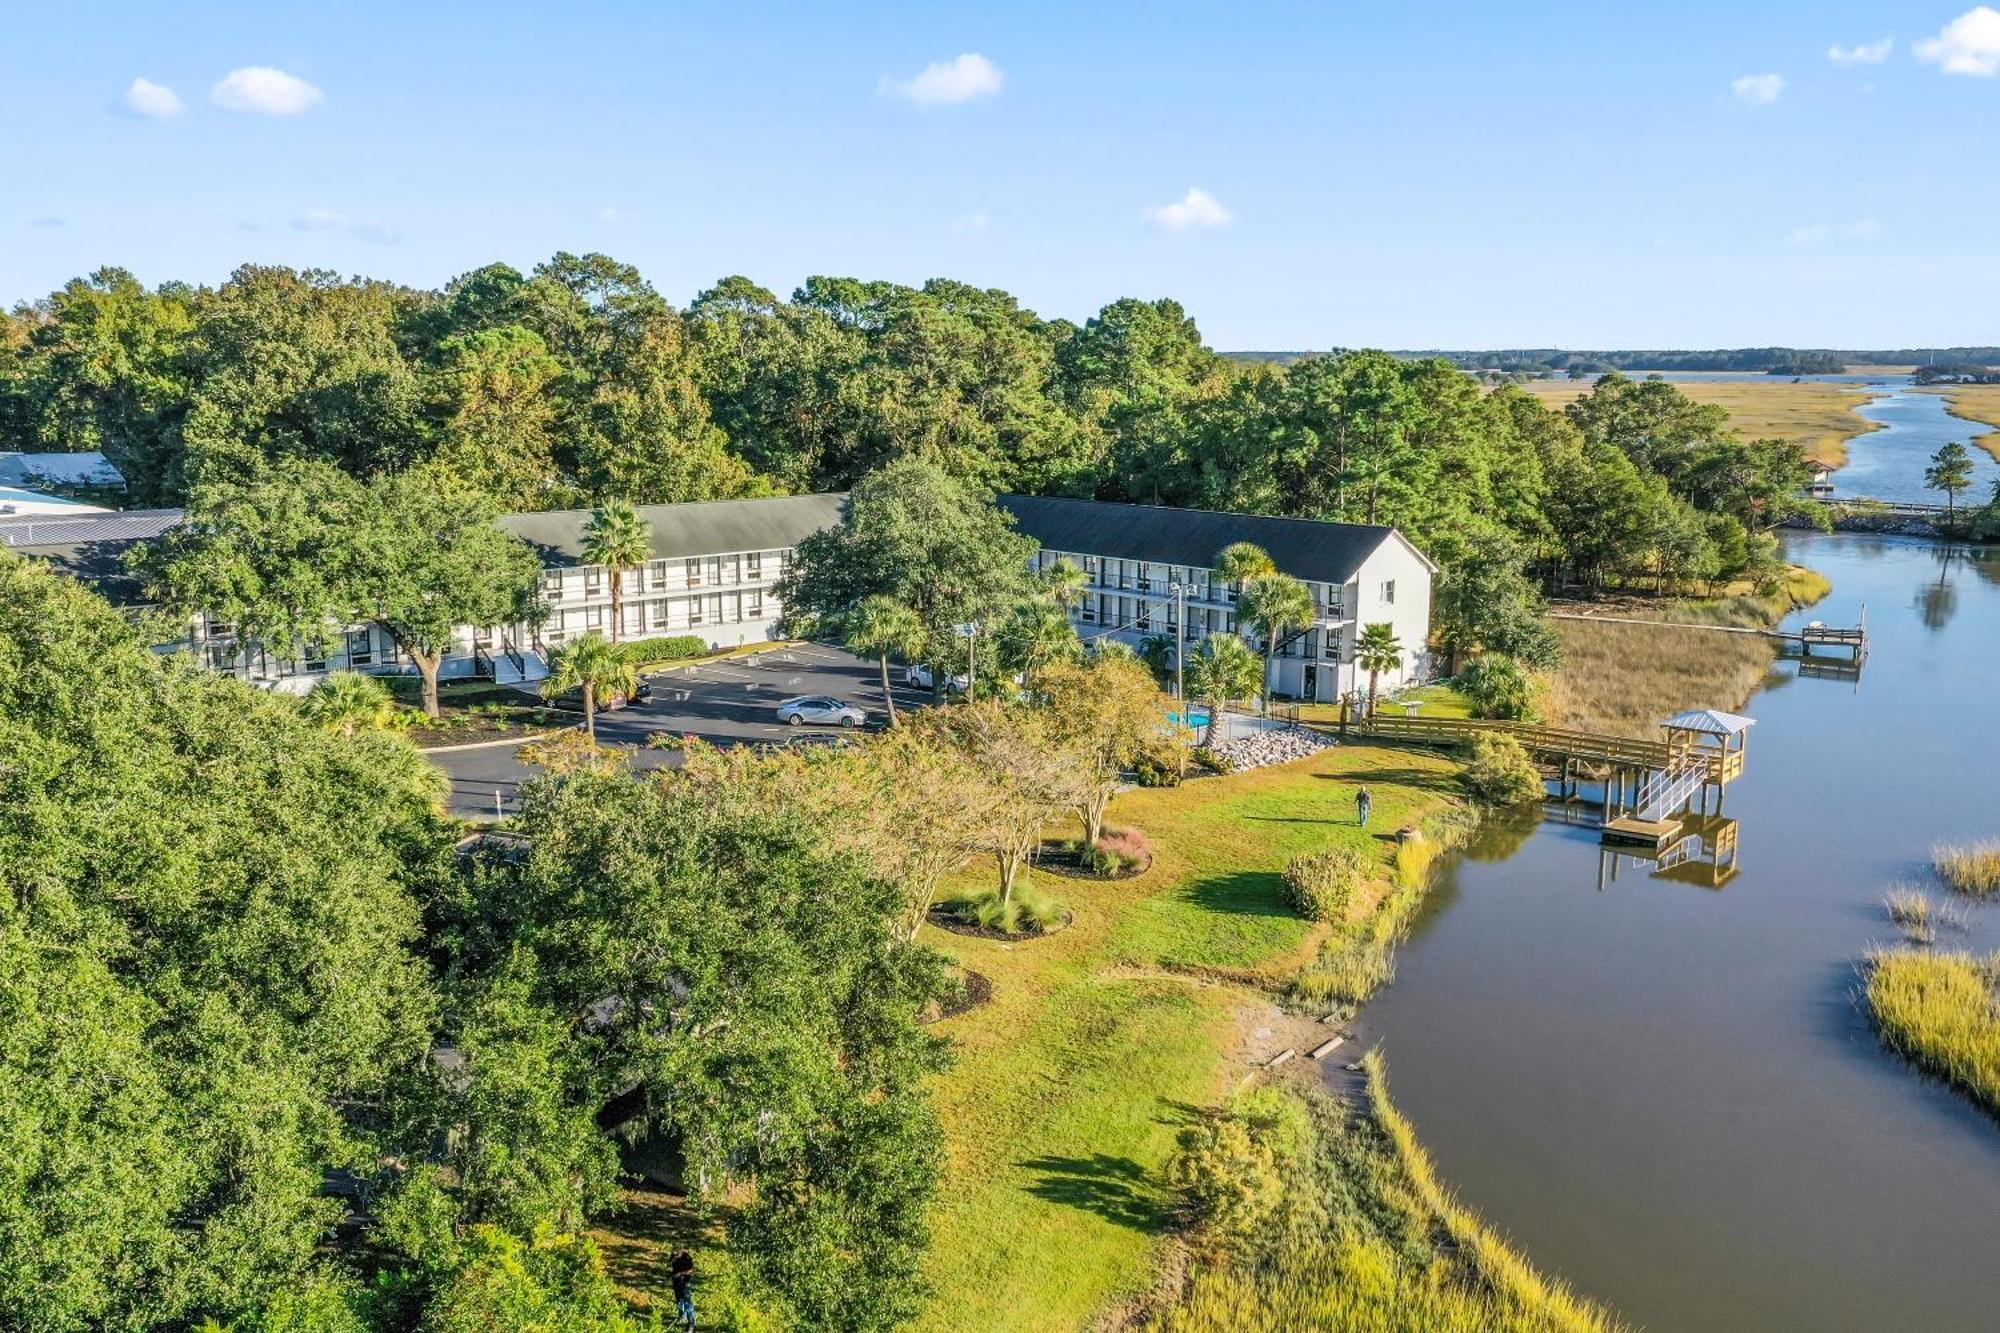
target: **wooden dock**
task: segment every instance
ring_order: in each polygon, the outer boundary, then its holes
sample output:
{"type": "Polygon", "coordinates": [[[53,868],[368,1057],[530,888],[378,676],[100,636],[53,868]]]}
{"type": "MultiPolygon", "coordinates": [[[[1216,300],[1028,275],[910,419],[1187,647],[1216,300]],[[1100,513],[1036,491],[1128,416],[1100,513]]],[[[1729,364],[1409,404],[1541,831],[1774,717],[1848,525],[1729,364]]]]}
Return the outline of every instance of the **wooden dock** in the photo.
{"type": "Polygon", "coordinates": [[[1583,777],[1601,778],[1604,791],[1600,826],[1604,843],[1658,853],[1676,843],[1688,822],[1721,813],[1725,789],[1745,771],[1745,735],[1753,720],[1713,710],[1689,710],[1663,723],[1663,739],[1655,741],[1516,721],[1382,716],[1355,721],[1342,728],[1375,740],[1432,746],[1455,746],[1484,735],[1505,735],[1517,741],[1558,782],[1562,800],[1575,800],[1583,777]]]}
{"type": "Polygon", "coordinates": [[[1550,612],[1551,618],[1587,622],[1696,630],[1706,632],[1760,637],[1798,648],[1801,658],[1812,658],[1816,648],[1822,657],[1833,653],[1838,660],[1855,665],[1865,662],[1868,652],[1868,638],[1864,605],[1859,625],[1852,627],[1827,626],[1814,622],[1792,630],[1667,621],[1615,616],[1603,616],[1571,612],[1550,612]]]}

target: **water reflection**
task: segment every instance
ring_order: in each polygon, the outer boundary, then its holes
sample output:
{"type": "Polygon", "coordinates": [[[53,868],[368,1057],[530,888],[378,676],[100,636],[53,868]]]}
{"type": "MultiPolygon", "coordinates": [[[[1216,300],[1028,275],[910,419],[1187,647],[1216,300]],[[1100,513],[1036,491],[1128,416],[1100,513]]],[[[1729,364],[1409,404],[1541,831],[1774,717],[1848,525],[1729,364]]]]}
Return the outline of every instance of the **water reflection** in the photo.
{"type": "Polygon", "coordinates": [[[1937,557],[1938,573],[1935,581],[1927,583],[1918,589],[1914,601],[1921,622],[1929,630],[1935,633],[1947,627],[1958,608],[1958,593],[1950,578],[1956,548],[1946,545],[1938,547],[1937,557]]]}
{"type": "Polygon", "coordinates": [[[1617,882],[1621,873],[1635,870],[1649,878],[1666,880],[1719,891],[1735,877],[1739,869],[1739,821],[1719,815],[1688,815],[1683,818],[1681,836],[1655,853],[1624,847],[1603,846],[1600,850],[1597,885],[1601,893],[1617,882]]]}
{"type": "MultiPolygon", "coordinates": [[[[2000,1215],[2000,1127],[1967,1099],[1888,1056],[1852,1000],[1858,959],[1898,936],[1881,903],[1891,883],[1923,876],[1931,842],[1995,836],[2000,819],[1987,769],[2000,712],[1990,664],[2000,652],[2000,553],[1844,534],[1788,538],[1789,556],[1832,578],[1828,604],[1792,619],[1856,624],[1863,605],[1899,611],[1875,617],[1866,675],[1828,657],[1796,663],[1798,674],[1838,676],[1760,693],[1747,710],[1759,719],[1757,755],[1728,797],[1729,818],[1748,826],[1749,857],[1724,855],[1720,824],[1668,864],[1628,848],[1602,849],[1595,805],[1555,806],[1539,829],[1501,821],[1442,873],[1439,893],[1398,958],[1397,979],[1366,1011],[1370,1037],[1386,1045],[1397,1098],[1447,1180],[1532,1257],[1652,1333],[1725,1329],[1990,1333],[2000,1322],[2000,1264],[1994,1264],[1990,1219],[2000,1215]],[[1943,583],[1957,600],[1947,609],[1923,598],[1943,583]]],[[[2000,907],[1983,907],[1949,946],[1983,954],[2000,947],[2000,907]]]]}

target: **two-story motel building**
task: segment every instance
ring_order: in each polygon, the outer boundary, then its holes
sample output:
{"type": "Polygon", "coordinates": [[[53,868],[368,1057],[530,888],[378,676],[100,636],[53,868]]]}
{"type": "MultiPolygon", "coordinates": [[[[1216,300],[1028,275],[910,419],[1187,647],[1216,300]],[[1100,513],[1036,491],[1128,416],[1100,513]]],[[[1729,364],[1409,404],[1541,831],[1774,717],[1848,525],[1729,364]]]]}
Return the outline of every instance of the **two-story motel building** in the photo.
{"type": "MultiPolygon", "coordinates": [[[[1138,643],[1156,635],[1193,646],[1208,633],[1236,633],[1236,588],[1213,573],[1221,549],[1242,540],[1264,547],[1280,571],[1306,582],[1320,615],[1312,628],[1286,638],[1275,655],[1273,689],[1282,696],[1330,701],[1366,685],[1353,664],[1354,639],[1362,625],[1388,621],[1404,649],[1404,669],[1387,675],[1385,684],[1424,675],[1433,564],[1393,528],[1080,500],[1002,495],[998,502],[1039,545],[1039,567],[1067,557],[1087,573],[1089,585],[1070,613],[1082,637],[1138,643]]],[[[824,494],[639,507],[651,530],[651,559],[623,572],[619,639],[693,634],[720,648],[778,638],[784,611],[774,591],[800,539],[841,521],[846,495],[824,494]]],[[[439,672],[444,679],[482,677],[508,684],[539,680],[553,648],[591,631],[612,632],[612,573],[582,559],[589,510],[508,514],[498,524],[535,548],[542,564],[543,619],[537,624],[463,628],[439,672]]],[[[231,626],[198,616],[185,641],[209,666],[270,688],[302,693],[329,671],[410,672],[416,669],[379,625],[349,625],[302,659],[286,659],[240,640],[231,626]]],[[[96,583],[116,599],[132,601],[137,592],[122,575],[122,552],[178,523],[178,510],[80,516],[58,522],[0,521],[0,543],[96,583]]]]}

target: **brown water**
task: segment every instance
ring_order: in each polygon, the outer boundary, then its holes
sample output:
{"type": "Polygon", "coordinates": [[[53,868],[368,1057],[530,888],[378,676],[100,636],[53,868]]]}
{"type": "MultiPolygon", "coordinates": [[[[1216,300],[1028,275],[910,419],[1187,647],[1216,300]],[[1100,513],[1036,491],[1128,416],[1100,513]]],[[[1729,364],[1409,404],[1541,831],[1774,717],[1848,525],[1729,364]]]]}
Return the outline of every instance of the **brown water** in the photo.
{"type": "MultiPolygon", "coordinates": [[[[1726,812],[1740,821],[1741,871],[1720,890],[1651,876],[1634,861],[1603,887],[1596,830],[1553,823],[1491,830],[1449,871],[1399,958],[1397,981],[1369,1007],[1366,1030],[1386,1048],[1393,1092],[1449,1182],[1537,1263],[1649,1330],[1989,1330],[2000,1328],[2000,1123],[1883,1052],[1853,1001],[1856,962],[1870,945],[1895,941],[1880,900],[1893,881],[1923,879],[1931,842],[2000,834],[2000,556],[1854,535],[1794,539],[1791,557],[1829,575],[1835,592],[1810,616],[1851,625],[1865,602],[1874,651],[1859,682],[1801,677],[1785,662],[1746,710],[1755,717],[1745,777],[1730,788],[1726,812]]],[[[1942,932],[1941,947],[2000,948],[2000,904],[1976,911],[1970,933],[1942,932]]]]}

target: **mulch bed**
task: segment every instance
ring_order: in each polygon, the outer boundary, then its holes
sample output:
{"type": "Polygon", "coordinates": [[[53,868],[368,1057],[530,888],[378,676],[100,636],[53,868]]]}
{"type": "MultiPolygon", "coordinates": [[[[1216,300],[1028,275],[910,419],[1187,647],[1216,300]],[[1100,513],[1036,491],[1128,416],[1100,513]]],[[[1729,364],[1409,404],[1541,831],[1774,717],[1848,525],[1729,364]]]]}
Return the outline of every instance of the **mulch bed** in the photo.
{"type": "Polygon", "coordinates": [[[1035,853],[1033,864],[1035,868],[1065,878],[1102,881],[1118,881],[1138,877],[1151,869],[1152,859],[1150,852],[1143,863],[1125,868],[1113,874],[1106,874],[1083,864],[1080,852],[1073,846],[1062,840],[1044,841],[1035,853]]]}
{"type": "Polygon", "coordinates": [[[927,1024],[959,1016],[989,1003],[993,993],[993,982],[985,974],[969,969],[961,971],[962,989],[955,995],[925,1014],[922,1021],[927,1024]]]}
{"type": "Polygon", "coordinates": [[[1035,928],[1012,934],[958,918],[942,907],[933,907],[926,916],[930,924],[957,935],[1014,943],[1025,942],[1046,938],[1065,930],[1073,922],[1073,914],[1065,908],[1061,918],[1055,925],[1044,928],[1035,928]]]}

